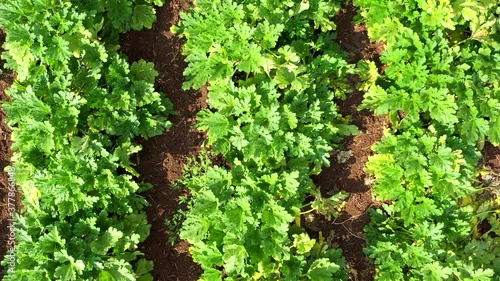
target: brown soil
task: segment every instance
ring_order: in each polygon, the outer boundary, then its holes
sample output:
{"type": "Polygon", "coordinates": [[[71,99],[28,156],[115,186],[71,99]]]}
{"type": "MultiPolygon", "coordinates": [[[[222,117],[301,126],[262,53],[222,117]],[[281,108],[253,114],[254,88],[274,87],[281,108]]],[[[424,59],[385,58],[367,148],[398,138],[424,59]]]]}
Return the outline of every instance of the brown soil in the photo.
{"type": "Polygon", "coordinates": [[[500,174],[500,147],[496,147],[491,144],[490,142],[486,142],[483,152],[485,165],[486,165],[499,174],[500,174]]]}
{"type": "Polygon", "coordinates": [[[156,81],[156,89],[165,93],[168,98],[173,102],[177,115],[169,117],[174,125],[168,132],[161,136],[140,141],[144,149],[138,154],[137,169],[144,181],[153,184],[154,188],[148,191],[144,195],[151,205],[147,209],[148,219],[152,226],[150,235],[142,246],[142,250],[148,259],[154,262],[153,280],[164,281],[172,281],[176,280],[189,281],[197,280],[202,272],[200,267],[192,261],[187,242],[181,241],[172,246],[168,241],[169,236],[173,235],[165,224],[166,220],[171,219],[179,208],[179,197],[185,195],[185,192],[173,189],[173,182],[181,178],[183,174],[183,168],[187,158],[196,154],[201,148],[205,135],[191,128],[196,122],[195,116],[199,110],[206,107],[206,91],[183,91],[181,87],[184,79],[183,72],[186,66],[181,52],[182,42],[170,32],[170,27],[178,21],[180,12],[185,10],[187,0],[173,0],[156,10],[158,19],[151,30],[143,30],[139,32],[131,32],[123,36],[121,42],[122,50],[129,58],[131,62],[143,59],[154,62],[159,74],[156,81]]]}
{"type": "MultiPolygon", "coordinates": [[[[344,148],[338,151],[330,158],[331,166],[323,169],[321,173],[315,178],[315,183],[320,187],[323,194],[331,195],[341,190],[346,191],[351,194],[340,216],[330,223],[323,218],[318,218],[318,225],[324,236],[335,245],[341,248],[351,269],[350,274],[350,280],[373,280],[375,271],[373,261],[362,252],[365,244],[363,228],[369,223],[370,219],[367,209],[374,204],[370,187],[367,183],[369,179],[364,171],[369,156],[373,154],[371,146],[381,139],[383,135],[383,130],[388,124],[387,118],[376,116],[366,110],[358,111],[357,106],[363,101],[363,93],[359,91],[354,91],[343,101],[338,101],[339,111],[343,116],[352,116],[352,123],[358,127],[362,134],[346,138],[343,142],[344,148]],[[337,153],[341,151],[350,151],[353,155],[344,163],[338,163],[337,153]]],[[[376,61],[381,68],[379,57],[384,47],[381,43],[371,43],[367,35],[366,27],[362,25],[358,26],[353,25],[353,18],[356,14],[356,9],[349,3],[335,18],[338,34],[338,42],[345,51],[349,53],[349,61],[354,63],[361,59],[368,59],[376,61]]],[[[354,76],[351,82],[356,83],[354,76]]]]}
{"type": "MultiPolygon", "coordinates": [[[[9,175],[4,171],[7,166],[10,165],[10,158],[12,154],[11,149],[10,151],[11,142],[10,138],[11,132],[10,128],[6,125],[6,115],[2,110],[2,106],[0,102],[0,234],[1,232],[0,241],[0,260],[2,260],[7,250],[7,239],[9,232],[8,228],[10,215],[7,209],[8,193],[8,183],[9,175]]],[[[15,76],[11,71],[7,71],[3,69],[4,62],[0,60],[0,101],[10,101],[10,98],[6,95],[5,90],[7,88],[11,85],[15,77],[15,76]]],[[[0,46],[4,43],[5,37],[5,33],[0,30],[0,46]]],[[[3,279],[3,268],[0,264],[0,279],[3,279]]],[[[18,193],[15,201],[20,203],[20,197],[18,193]]],[[[4,51],[4,50],[0,47],[0,54],[4,51]]],[[[20,206],[17,204],[18,211],[20,206]]]]}
{"type": "Polygon", "coordinates": [[[348,58],[350,63],[355,63],[360,60],[372,60],[376,62],[378,67],[381,68],[382,64],[379,59],[380,55],[384,50],[384,46],[382,42],[371,43],[367,34],[367,30],[365,24],[355,25],[353,23],[354,16],[357,14],[357,8],[353,6],[352,1],[346,1],[348,2],[339,13],[335,16],[334,20],[337,26],[337,41],[345,51],[349,53],[348,58]]]}
{"type": "MultiPolygon", "coordinates": [[[[500,182],[500,147],[493,146],[490,142],[486,142],[483,151],[483,158],[481,162],[482,167],[489,173],[484,176],[480,176],[479,180],[484,187],[491,187],[490,189],[486,189],[483,193],[479,195],[478,200],[482,201],[485,200],[493,200],[500,196],[500,188],[499,190],[500,182]]],[[[479,236],[481,236],[492,229],[492,225],[485,219],[479,223],[477,228],[479,236]]],[[[498,233],[493,232],[489,233],[492,238],[497,237],[498,233]]]]}
{"type": "MultiPolygon", "coordinates": [[[[188,157],[195,155],[202,149],[205,135],[191,128],[196,122],[196,113],[201,109],[207,107],[207,94],[205,89],[198,91],[183,91],[181,87],[184,79],[182,74],[186,66],[181,51],[183,41],[170,32],[170,27],[179,21],[179,13],[186,10],[189,0],[169,0],[164,7],[157,9],[158,20],[151,30],[126,33],[121,40],[122,51],[128,56],[131,62],[143,59],[154,62],[159,75],[156,81],[156,89],[163,92],[173,102],[177,115],[171,116],[173,127],[164,135],[146,140],[137,140],[144,148],[136,157],[137,169],[143,181],[153,184],[154,188],[143,194],[150,203],[146,210],[151,227],[151,234],[141,247],[147,258],[154,262],[154,280],[163,281],[193,281],[198,279],[202,271],[200,267],[192,261],[186,241],[180,241],[172,246],[169,242],[169,237],[177,234],[170,232],[165,223],[182,207],[178,199],[187,192],[173,188],[173,182],[182,178],[184,165],[188,157]]],[[[363,229],[370,219],[367,209],[377,203],[373,201],[369,184],[370,179],[363,170],[368,158],[372,153],[371,146],[383,136],[382,130],[389,124],[384,117],[377,117],[367,111],[358,111],[357,107],[363,99],[363,92],[355,91],[344,101],[339,101],[339,113],[352,116],[352,121],[361,131],[360,135],[346,138],[343,143],[343,148],[332,155],[330,167],[324,169],[314,180],[324,195],[331,195],[341,190],[347,191],[351,194],[342,213],[333,222],[318,214],[314,214],[314,221],[306,226],[313,232],[321,232],[328,242],[341,248],[351,269],[350,274],[351,280],[372,281],[375,271],[373,263],[362,251],[365,244],[363,229]],[[351,151],[352,155],[345,163],[337,163],[337,153],[341,151],[351,151]]],[[[335,17],[338,33],[338,42],[349,55],[350,62],[355,62],[361,59],[371,59],[377,63],[381,72],[384,71],[379,59],[384,46],[379,43],[370,43],[364,25],[356,26],[351,23],[356,10],[350,3],[335,17]]],[[[3,170],[10,158],[10,131],[4,122],[5,114],[0,111],[0,169],[3,170]]],[[[0,172],[0,233],[4,233],[6,213],[4,203],[7,174],[0,172]]],[[[486,162],[500,172],[500,150],[488,144],[485,148],[486,162]]],[[[9,73],[0,75],[0,99],[7,99],[3,91],[12,81],[13,75],[9,73]]],[[[0,252],[2,256],[5,252],[4,234],[1,235],[0,252]]],[[[0,32],[0,43],[4,34],[0,32]]]]}

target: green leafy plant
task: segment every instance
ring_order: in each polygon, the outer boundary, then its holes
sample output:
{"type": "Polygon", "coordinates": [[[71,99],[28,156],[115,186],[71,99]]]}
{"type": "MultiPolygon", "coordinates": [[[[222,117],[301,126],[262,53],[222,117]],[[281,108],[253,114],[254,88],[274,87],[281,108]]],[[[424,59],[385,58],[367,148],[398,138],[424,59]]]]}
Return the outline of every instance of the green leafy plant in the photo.
{"type": "Polygon", "coordinates": [[[136,182],[137,173],[128,157],[140,151],[141,147],[132,143],[135,136],[150,137],[161,133],[171,125],[166,118],[172,109],[171,103],[152,87],[157,74],[152,64],[141,61],[130,65],[123,55],[118,54],[118,34],[132,28],[138,29],[150,25],[155,18],[151,1],[46,1],[3,1],[0,5],[0,27],[6,30],[7,36],[3,58],[7,61],[6,66],[18,72],[17,81],[7,90],[13,101],[2,106],[9,115],[8,123],[13,129],[13,162],[16,172],[16,182],[23,194],[23,210],[17,221],[16,267],[14,272],[9,271],[4,280],[151,280],[152,263],[141,258],[143,254],[137,250],[138,244],[147,238],[150,226],[142,209],[148,202],[138,194],[151,186],[136,182]]]}
{"type": "Polygon", "coordinates": [[[215,166],[188,173],[186,184],[193,196],[193,207],[189,210],[181,231],[181,237],[190,243],[193,258],[205,270],[200,280],[245,280],[249,279],[318,280],[346,279],[338,250],[329,250],[329,245],[313,246],[317,244],[302,229],[289,226],[300,213],[305,197],[314,188],[310,175],[319,173],[322,166],[329,164],[328,159],[333,148],[338,146],[343,137],[357,133],[357,129],[338,113],[333,98],[341,98],[350,87],[345,77],[355,72],[335,42],[335,25],[331,18],[340,8],[340,2],[328,1],[194,1],[194,6],[188,13],[182,14],[180,24],[171,30],[187,39],[183,49],[188,65],[184,73],[186,80],[183,87],[197,89],[208,83],[209,108],[198,113],[198,129],[208,131],[207,145],[212,147],[214,153],[221,153],[229,163],[230,169],[215,166]]]}
{"type": "Polygon", "coordinates": [[[186,218],[187,213],[184,208],[190,208],[192,204],[190,203],[192,202],[190,198],[186,196],[179,197],[179,209],[173,214],[171,218],[165,221],[165,225],[169,230],[169,235],[168,240],[171,245],[177,244],[178,240],[178,235],[180,231],[182,224],[186,218]]]}

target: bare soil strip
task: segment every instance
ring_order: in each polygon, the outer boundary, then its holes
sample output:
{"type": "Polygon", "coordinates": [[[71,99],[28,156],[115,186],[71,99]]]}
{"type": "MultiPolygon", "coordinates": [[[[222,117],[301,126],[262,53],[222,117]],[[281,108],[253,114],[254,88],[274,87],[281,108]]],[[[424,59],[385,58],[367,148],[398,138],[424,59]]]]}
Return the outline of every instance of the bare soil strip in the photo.
{"type": "Polygon", "coordinates": [[[170,32],[170,27],[178,21],[180,12],[186,9],[187,1],[179,0],[173,0],[157,10],[157,21],[151,30],[144,29],[138,32],[130,32],[123,36],[121,41],[122,51],[129,57],[129,61],[133,62],[142,59],[153,62],[159,74],[156,81],[156,89],[165,93],[172,102],[177,115],[169,117],[174,125],[168,132],[161,136],[139,141],[143,148],[136,159],[137,169],[141,176],[143,181],[153,184],[154,188],[148,191],[144,195],[151,205],[146,209],[149,221],[152,225],[150,237],[143,243],[141,250],[146,254],[146,258],[154,262],[154,270],[153,275],[155,280],[168,281],[180,280],[185,281],[194,281],[198,279],[202,272],[200,267],[192,261],[187,242],[181,241],[173,246],[168,243],[169,236],[176,233],[170,233],[165,221],[171,219],[179,208],[179,197],[185,195],[185,192],[173,189],[173,182],[181,178],[183,174],[183,168],[187,158],[198,153],[205,139],[205,135],[192,128],[196,121],[196,113],[207,106],[206,101],[206,91],[182,91],[183,73],[186,66],[181,51],[183,42],[170,32]]]}

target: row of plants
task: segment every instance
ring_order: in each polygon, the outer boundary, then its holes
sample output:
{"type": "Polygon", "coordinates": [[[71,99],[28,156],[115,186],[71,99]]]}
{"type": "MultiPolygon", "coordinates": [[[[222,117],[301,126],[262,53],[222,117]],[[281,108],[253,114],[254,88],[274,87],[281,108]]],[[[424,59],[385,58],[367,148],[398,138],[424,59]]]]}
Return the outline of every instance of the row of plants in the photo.
{"type": "Polygon", "coordinates": [[[478,164],[485,141],[498,145],[500,141],[500,62],[500,8],[497,1],[448,0],[444,1],[388,1],[358,0],[354,3],[360,8],[361,20],[365,21],[372,41],[384,41],[386,49],[380,59],[386,65],[384,76],[372,75],[362,106],[380,114],[387,114],[392,124],[383,139],[372,148],[377,154],[369,158],[366,170],[376,178],[372,191],[378,200],[385,202],[381,209],[372,210],[371,222],[366,229],[368,244],[365,252],[375,259],[377,269],[376,280],[500,280],[500,250],[498,198],[491,196],[484,200],[485,189],[475,183],[478,176],[478,164]],[[487,219],[492,228],[485,233],[478,233],[476,224],[487,219]]]}
{"type": "MultiPolygon", "coordinates": [[[[353,72],[353,66],[348,64],[336,41],[335,25],[331,17],[340,10],[340,1],[320,1],[196,0],[189,12],[181,15],[180,25],[173,27],[174,32],[187,39],[183,49],[188,65],[185,71],[186,81],[183,87],[198,89],[207,83],[209,107],[198,114],[198,129],[208,131],[207,147],[212,147],[212,153],[223,155],[229,165],[223,167],[212,164],[209,157],[202,157],[189,168],[183,183],[191,191],[192,201],[179,235],[191,244],[190,251],[194,260],[202,265],[204,272],[200,280],[346,280],[342,253],[321,239],[313,239],[300,226],[300,218],[306,196],[316,190],[310,176],[318,173],[328,162],[329,155],[345,136],[357,133],[357,129],[338,113],[334,98],[341,98],[349,87],[345,77],[353,72]]],[[[321,205],[320,194],[318,198],[316,206],[321,205]]]]}
{"type": "Polygon", "coordinates": [[[149,188],[148,184],[139,183],[129,157],[142,148],[132,142],[136,136],[149,137],[159,135],[170,126],[167,116],[172,110],[172,104],[154,89],[155,72],[153,64],[142,61],[129,65],[125,56],[119,53],[118,34],[133,29],[150,28],[155,18],[154,6],[163,4],[162,0],[106,1],[23,0],[19,1],[1,1],[0,6],[0,28],[5,29],[7,36],[2,57],[6,62],[5,66],[17,72],[17,79],[7,91],[13,101],[2,105],[8,116],[8,123],[13,129],[13,165],[16,175],[16,182],[23,195],[22,212],[17,218],[15,268],[9,268],[4,280],[154,280],[150,274],[152,263],[142,258],[136,246],[148,236],[150,227],[143,209],[148,202],[138,194],[149,188]]]}

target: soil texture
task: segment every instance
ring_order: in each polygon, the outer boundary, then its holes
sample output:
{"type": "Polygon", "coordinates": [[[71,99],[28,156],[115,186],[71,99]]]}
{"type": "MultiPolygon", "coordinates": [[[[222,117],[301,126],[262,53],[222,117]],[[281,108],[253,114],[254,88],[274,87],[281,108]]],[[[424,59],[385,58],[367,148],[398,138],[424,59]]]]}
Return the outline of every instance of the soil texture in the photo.
{"type": "Polygon", "coordinates": [[[173,127],[164,135],[145,140],[139,140],[143,148],[136,160],[137,170],[141,175],[141,180],[153,184],[154,188],[143,194],[151,204],[146,210],[149,222],[152,226],[150,236],[143,244],[141,250],[145,253],[146,258],[154,262],[153,280],[164,281],[194,281],[198,279],[202,272],[200,267],[191,260],[188,242],[180,241],[173,245],[169,244],[169,237],[177,234],[169,232],[165,222],[171,219],[180,207],[179,197],[186,195],[185,191],[173,189],[173,183],[182,177],[184,166],[188,157],[198,154],[205,139],[204,134],[192,128],[196,121],[196,115],[199,110],[207,107],[207,96],[205,90],[197,91],[182,91],[183,73],[186,66],[181,51],[183,41],[170,32],[170,27],[178,22],[180,12],[186,10],[188,3],[182,0],[167,1],[163,7],[157,9],[157,21],[151,29],[128,33],[123,36],[121,42],[122,50],[129,58],[130,63],[143,59],[154,63],[159,74],[156,81],[156,89],[164,93],[172,102],[177,114],[170,117],[173,127]]]}

